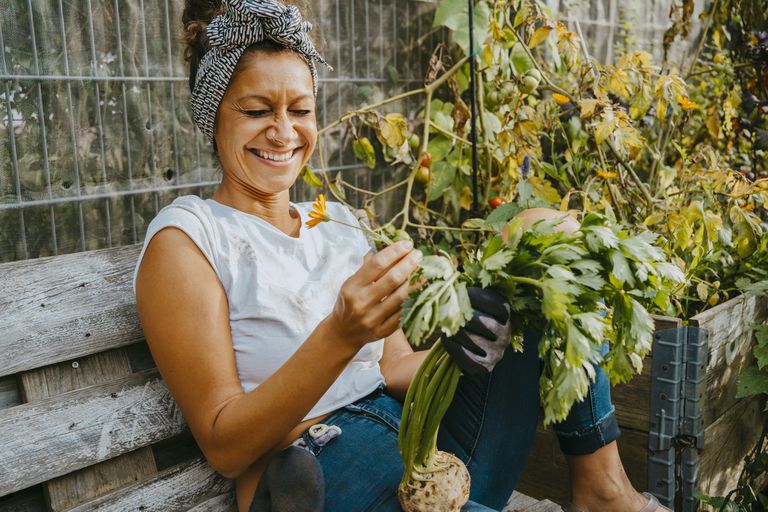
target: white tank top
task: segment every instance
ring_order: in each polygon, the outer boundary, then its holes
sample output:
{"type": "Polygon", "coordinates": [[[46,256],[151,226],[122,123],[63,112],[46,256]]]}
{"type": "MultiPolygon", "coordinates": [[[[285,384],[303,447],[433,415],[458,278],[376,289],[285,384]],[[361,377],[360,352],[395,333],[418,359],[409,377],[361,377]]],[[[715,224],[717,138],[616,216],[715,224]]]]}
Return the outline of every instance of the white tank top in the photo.
{"type": "MultiPolygon", "coordinates": [[[[229,302],[229,322],[239,378],[246,393],[256,388],[286,362],[308,337],[322,319],[332,312],[341,284],[361,267],[364,255],[371,249],[361,231],[332,222],[324,222],[309,230],[305,225],[312,203],[291,203],[301,216],[302,224],[299,238],[287,235],[261,218],[208,199],[190,195],[180,197],[161,210],[149,225],[133,278],[134,294],[137,271],[149,241],[161,229],[172,226],[183,230],[199,248],[212,266],[224,288],[229,302]]],[[[379,365],[383,350],[383,339],[364,346],[304,419],[308,419],[340,408],[368,394],[384,382],[379,365]]],[[[349,224],[359,225],[358,220],[342,204],[329,202],[326,209],[332,217],[349,224]]]]}

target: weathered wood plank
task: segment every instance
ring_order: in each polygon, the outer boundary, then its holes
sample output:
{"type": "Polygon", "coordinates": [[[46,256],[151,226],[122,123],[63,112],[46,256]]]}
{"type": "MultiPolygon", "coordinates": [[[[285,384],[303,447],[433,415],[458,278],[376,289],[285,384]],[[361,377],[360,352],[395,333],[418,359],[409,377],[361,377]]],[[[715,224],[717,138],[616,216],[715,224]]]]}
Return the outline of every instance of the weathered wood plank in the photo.
{"type": "Polygon", "coordinates": [[[520,512],[530,506],[539,502],[536,499],[515,490],[511,496],[502,512],[520,512]]]}
{"type": "Polygon", "coordinates": [[[181,433],[186,428],[180,411],[156,372],[134,374],[109,384],[94,386],[0,411],[0,496],[103,461],[181,433]]]}
{"type": "Polygon", "coordinates": [[[722,496],[735,487],[744,464],[743,459],[755,446],[762,432],[762,411],[766,400],[761,397],[753,397],[749,399],[741,399],[721,417],[706,428],[704,436],[704,448],[700,451],[699,490],[712,496],[722,496]]]}
{"type": "Polygon", "coordinates": [[[18,387],[17,380],[15,376],[6,377],[0,378],[0,409],[11,407],[21,404],[22,402],[18,387]]]}
{"type": "MultiPolygon", "coordinates": [[[[138,510],[145,512],[167,512],[186,511],[195,506],[226,493],[232,493],[232,481],[226,479],[217,473],[202,459],[196,459],[190,463],[169,468],[150,479],[119,490],[73,508],[68,512],[134,512],[138,510]]],[[[229,512],[237,509],[206,509],[201,510],[225,510],[229,512]]]]}
{"type": "MultiPolygon", "coordinates": [[[[536,499],[547,499],[563,504],[570,498],[570,481],[567,463],[565,457],[560,450],[556,435],[552,429],[544,429],[540,424],[525,468],[517,486],[517,490],[536,499]]],[[[647,432],[642,432],[623,427],[621,436],[618,441],[619,452],[625,469],[630,480],[637,489],[647,489],[647,456],[648,436],[647,432]]]]}
{"type": "MultiPolygon", "coordinates": [[[[151,447],[144,447],[130,453],[99,463],[51,480],[43,484],[47,500],[52,511],[57,512],[71,507],[77,504],[139,480],[157,471],[151,447]]],[[[120,348],[106,352],[83,357],[73,362],[60,363],[20,374],[21,390],[26,402],[36,401],[51,396],[56,396],[74,390],[111,381],[132,374],[127,348],[120,348]]]]}
{"type": "Polygon", "coordinates": [[[210,499],[190,509],[189,512],[233,512],[237,510],[235,493],[231,492],[210,499]]]}
{"type": "Polygon", "coordinates": [[[0,377],[142,341],[143,335],[138,321],[131,284],[132,274],[141,246],[135,245],[102,250],[3,264],[3,279],[0,283],[0,346],[0,377]]]}
{"type": "Polygon", "coordinates": [[[706,368],[706,386],[704,418],[705,428],[722,416],[733,404],[735,400],[737,377],[743,368],[752,364],[753,360],[752,349],[754,336],[750,325],[754,323],[764,323],[768,317],[768,297],[743,296],[742,295],[719,305],[690,319],[690,326],[706,329],[708,333],[708,358],[706,368]]]}

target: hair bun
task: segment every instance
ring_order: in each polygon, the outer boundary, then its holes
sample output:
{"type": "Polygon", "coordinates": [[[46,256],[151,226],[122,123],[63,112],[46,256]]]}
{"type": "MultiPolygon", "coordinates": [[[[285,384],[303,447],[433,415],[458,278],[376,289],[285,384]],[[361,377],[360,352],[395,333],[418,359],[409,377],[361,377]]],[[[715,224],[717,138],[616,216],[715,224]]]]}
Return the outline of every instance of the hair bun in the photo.
{"type": "Polygon", "coordinates": [[[215,16],[224,12],[221,0],[187,0],[182,16],[182,21],[184,28],[182,40],[185,46],[184,53],[185,60],[190,63],[190,73],[189,84],[192,89],[199,64],[203,56],[210,48],[207,37],[207,27],[215,16]]]}

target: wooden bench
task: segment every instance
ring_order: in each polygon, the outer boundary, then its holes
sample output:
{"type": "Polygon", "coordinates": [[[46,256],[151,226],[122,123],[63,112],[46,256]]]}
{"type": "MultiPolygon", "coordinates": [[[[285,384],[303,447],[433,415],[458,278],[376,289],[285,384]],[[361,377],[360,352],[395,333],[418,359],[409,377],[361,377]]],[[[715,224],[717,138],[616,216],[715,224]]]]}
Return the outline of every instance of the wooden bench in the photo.
{"type": "MultiPolygon", "coordinates": [[[[130,281],[141,247],[137,245],[5,264],[0,265],[2,284],[0,296],[0,511],[170,511],[193,510],[197,512],[232,511],[236,510],[232,482],[222,477],[207,465],[188,430],[178,408],[158,374],[147,347],[138,320],[130,281]]],[[[515,493],[506,509],[510,511],[547,512],[559,510],[557,505],[515,493]]]]}

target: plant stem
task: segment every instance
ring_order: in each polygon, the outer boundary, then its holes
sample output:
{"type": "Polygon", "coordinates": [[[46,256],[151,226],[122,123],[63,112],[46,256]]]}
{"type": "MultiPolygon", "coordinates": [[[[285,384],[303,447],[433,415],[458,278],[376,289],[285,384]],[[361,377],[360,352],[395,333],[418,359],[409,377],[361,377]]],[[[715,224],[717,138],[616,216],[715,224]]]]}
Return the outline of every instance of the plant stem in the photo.
{"type": "Polygon", "coordinates": [[[329,179],[324,159],[323,147],[321,143],[317,145],[318,153],[318,157],[320,161],[320,166],[321,174],[328,190],[333,195],[335,199],[349,208],[354,210],[354,207],[348,203],[345,199],[336,193],[329,179]]]}
{"type": "Polygon", "coordinates": [[[527,284],[535,287],[541,289],[543,288],[542,283],[534,279],[520,276],[507,276],[506,280],[523,284],[527,284]]]}
{"type": "Polygon", "coordinates": [[[318,137],[350,118],[369,112],[374,109],[385,105],[399,101],[408,97],[424,93],[428,90],[428,87],[423,87],[405,92],[369,105],[357,110],[347,112],[338,119],[326,126],[318,130],[318,137]]]}
{"type": "Polygon", "coordinates": [[[439,231],[469,232],[492,232],[494,231],[489,229],[475,228],[461,228],[446,226],[434,226],[419,224],[414,223],[409,221],[405,227],[410,227],[430,230],[439,231]]]}
{"type": "Polygon", "coordinates": [[[714,18],[719,7],[720,0],[715,0],[710,11],[710,15],[708,17],[707,24],[702,32],[701,37],[687,74],[686,75],[686,80],[690,77],[694,69],[704,45],[707,38],[708,33],[711,26],[714,18]]]}
{"type": "Polygon", "coordinates": [[[612,154],[623,168],[627,171],[637,187],[639,188],[649,208],[653,205],[653,199],[649,191],[632,167],[628,165],[620,155],[610,140],[605,140],[606,143],[611,151],[612,154]]]}

